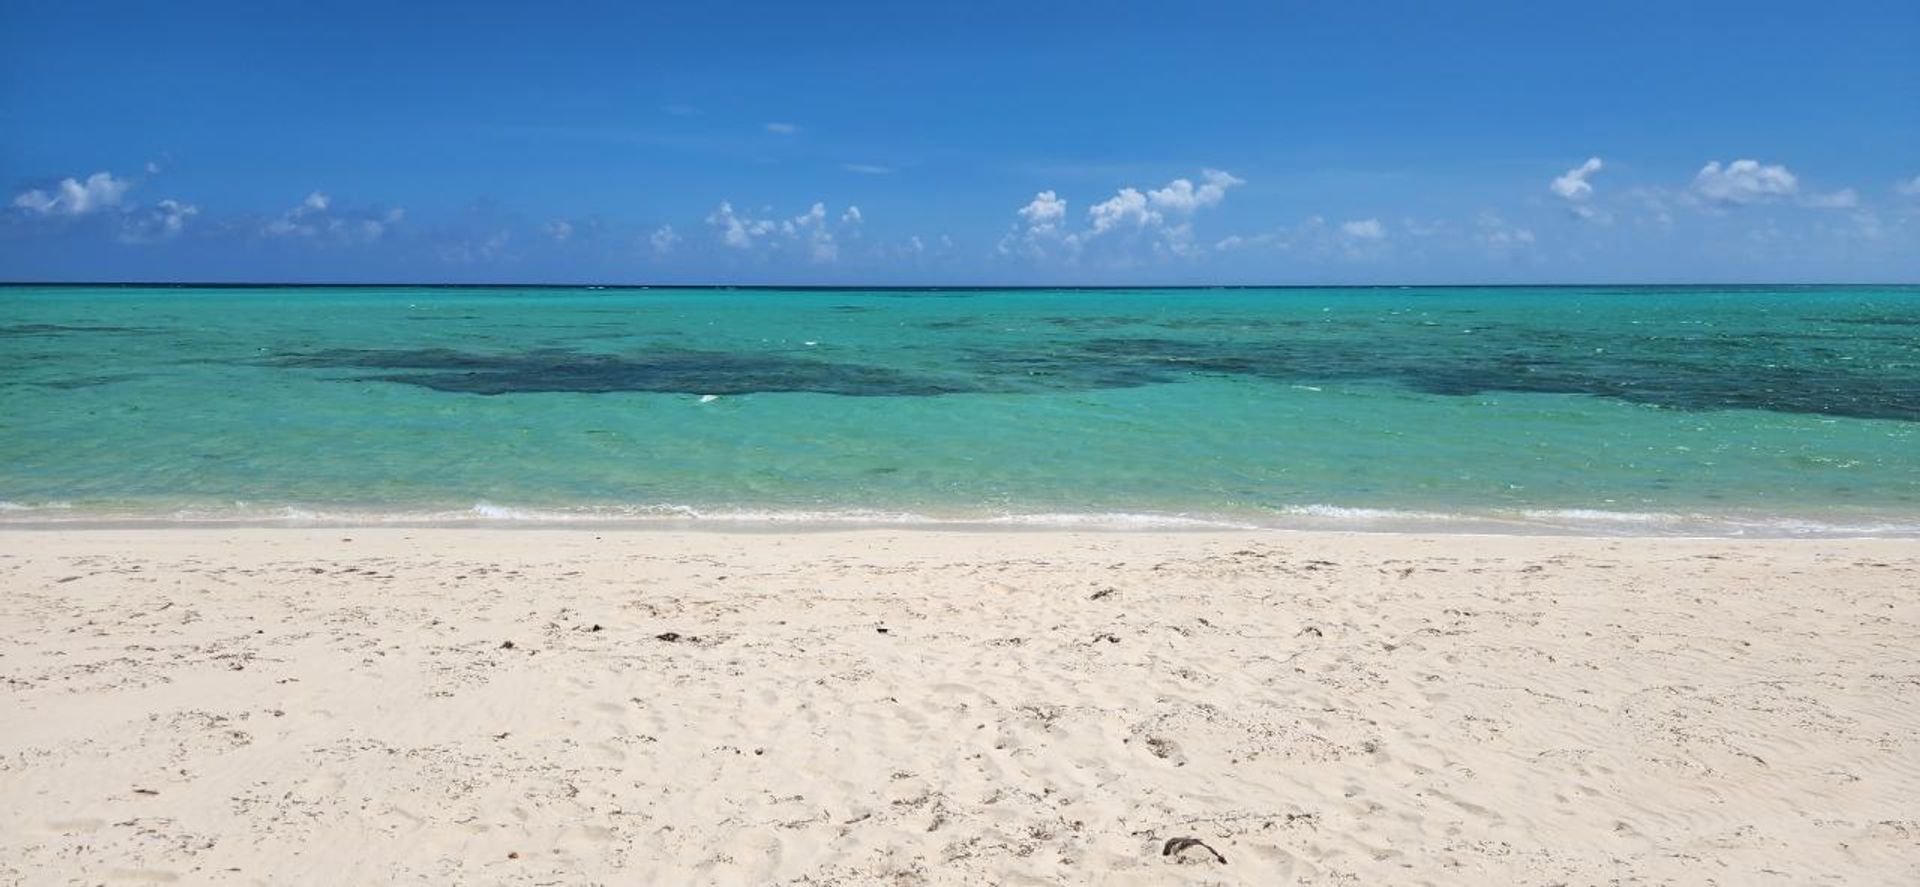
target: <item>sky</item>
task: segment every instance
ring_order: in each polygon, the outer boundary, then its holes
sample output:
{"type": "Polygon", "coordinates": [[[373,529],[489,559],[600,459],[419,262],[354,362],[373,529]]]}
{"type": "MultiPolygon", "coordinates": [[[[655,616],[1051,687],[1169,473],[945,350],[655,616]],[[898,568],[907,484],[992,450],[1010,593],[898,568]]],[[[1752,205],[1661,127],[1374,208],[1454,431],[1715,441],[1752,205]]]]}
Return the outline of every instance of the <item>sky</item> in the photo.
{"type": "Polygon", "coordinates": [[[1216,2],[485,3],[0,2],[0,280],[881,285],[1920,282],[1920,3],[1912,2],[1216,2]]]}

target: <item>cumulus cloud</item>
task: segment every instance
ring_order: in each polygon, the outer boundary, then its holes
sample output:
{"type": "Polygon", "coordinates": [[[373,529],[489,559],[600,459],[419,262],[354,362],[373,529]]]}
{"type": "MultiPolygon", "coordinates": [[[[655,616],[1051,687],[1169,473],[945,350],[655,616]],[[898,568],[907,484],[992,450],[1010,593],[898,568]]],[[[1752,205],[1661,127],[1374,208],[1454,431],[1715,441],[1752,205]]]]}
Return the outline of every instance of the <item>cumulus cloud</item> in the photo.
{"type": "Polygon", "coordinates": [[[1051,189],[1037,193],[1029,203],[1016,210],[1016,214],[1021,220],[1007,236],[1002,239],[997,248],[1002,255],[1018,252],[1037,258],[1044,256],[1054,247],[1065,240],[1064,224],[1069,204],[1051,189]]]}
{"type": "Polygon", "coordinates": [[[1692,185],[1692,192],[1708,201],[1723,205],[1744,205],[1766,202],[1795,194],[1799,188],[1798,178],[1783,165],[1764,165],[1752,159],[1740,159],[1723,166],[1717,161],[1708,162],[1697,174],[1692,185]]]}
{"type": "Polygon", "coordinates": [[[1131,242],[1146,241],[1152,250],[1180,255],[1194,255],[1191,217],[1199,210],[1220,204],[1228,189],[1245,182],[1225,171],[1205,169],[1198,184],[1187,178],[1176,178],[1163,187],[1145,190],[1125,186],[1106,200],[1091,205],[1087,210],[1088,227],[1077,231],[1067,231],[1067,201],[1051,190],[1039,192],[1031,202],[1015,211],[1021,221],[1000,243],[997,250],[1002,254],[1021,253],[1038,259],[1059,252],[1075,257],[1101,239],[1131,242]]]}
{"type": "Polygon", "coordinates": [[[564,220],[553,220],[548,222],[543,226],[543,230],[555,241],[564,242],[572,238],[575,229],[571,222],[564,220]]]}
{"type": "Polygon", "coordinates": [[[404,220],[404,209],[398,208],[382,211],[373,209],[335,212],[331,196],[315,190],[293,208],[262,225],[261,231],[268,236],[342,243],[370,243],[382,239],[392,227],[404,220]]]}
{"type": "Polygon", "coordinates": [[[1580,201],[1590,198],[1594,194],[1594,189],[1588,178],[1603,169],[1603,161],[1597,157],[1590,157],[1584,163],[1554,179],[1549,186],[1552,192],[1565,200],[1580,201]]]}
{"type": "Polygon", "coordinates": [[[131,185],[128,180],[115,178],[111,173],[103,171],[90,175],[83,181],[69,177],[62,180],[50,190],[34,189],[17,195],[12,202],[12,206],[40,215],[80,216],[120,204],[122,198],[131,185]]]}
{"type": "Polygon", "coordinates": [[[1150,210],[1148,197],[1135,188],[1127,187],[1120,190],[1114,197],[1090,207],[1089,212],[1090,230],[1086,236],[1099,236],[1117,228],[1128,226],[1139,228],[1162,222],[1165,218],[1156,210],[1150,210]]]}
{"type": "Polygon", "coordinates": [[[721,242],[728,247],[744,250],[753,248],[755,239],[777,230],[777,224],[770,220],[756,220],[739,215],[728,201],[723,200],[715,211],[706,218],[707,223],[721,229],[721,242]]]}
{"type": "Polygon", "coordinates": [[[1604,224],[1610,224],[1613,218],[1609,212],[1593,205],[1589,201],[1595,196],[1595,189],[1590,179],[1604,168],[1603,160],[1597,156],[1588,158],[1585,162],[1555,178],[1549,184],[1549,190],[1564,201],[1567,209],[1573,216],[1589,221],[1604,224]]]}
{"type": "Polygon", "coordinates": [[[170,239],[179,235],[183,230],[187,221],[200,213],[198,207],[170,199],[163,199],[152,206],[129,212],[123,220],[119,239],[131,243],[150,243],[170,239]]]}
{"type": "Polygon", "coordinates": [[[1916,175],[1914,178],[1896,183],[1895,187],[1895,191],[1903,196],[1914,197],[1920,197],[1920,175],[1916,175]]]}
{"type": "Polygon", "coordinates": [[[777,135],[788,136],[796,134],[800,129],[796,124],[784,122],[769,122],[764,124],[765,131],[769,133],[777,135]]]}
{"type": "Polygon", "coordinates": [[[838,247],[831,233],[827,232],[825,222],[827,215],[824,204],[815,202],[806,213],[782,224],[782,232],[788,237],[802,240],[807,247],[809,259],[816,263],[830,263],[838,259],[838,247]]]}
{"type": "Polygon", "coordinates": [[[1369,218],[1363,220],[1347,221],[1340,226],[1342,233],[1351,238],[1361,240],[1374,241],[1383,240],[1387,235],[1386,229],[1377,219],[1369,218]]]}
{"type": "Polygon", "coordinates": [[[1053,190],[1038,192],[1031,202],[1016,212],[1032,228],[1049,228],[1056,227],[1064,221],[1068,205],[1064,199],[1059,198],[1053,190]]]}
{"type": "Polygon", "coordinates": [[[1245,183],[1240,179],[1222,170],[1206,169],[1202,171],[1202,184],[1196,187],[1191,181],[1185,178],[1175,179],[1163,188],[1150,191],[1147,195],[1149,201],[1155,208],[1166,211],[1190,214],[1201,208],[1217,205],[1224,200],[1227,189],[1245,183]]]}
{"type": "MultiPolygon", "coordinates": [[[[747,252],[763,246],[774,249],[803,248],[810,262],[825,264],[837,261],[839,253],[836,227],[828,222],[828,213],[824,204],[816,202],[803,214],[784,220],[767,218],[755,219],[736,211],[730,202],[724,201],[707,218],[707,223],[719,229],[722,245],[747,252]]],[[[850,206],[840,217],[838,231],[859,224],[863,218],[858,208],[850,206]]]]}
{"type": "MultiPolygon", "coordinates": [[[[173,238],[183,231],[188,221],[200,213],[198,207],[173,199],[164,199],[145,207],[126,199],[137,180],[119,178],[104,170],[81,179],[68,177],[47,188],[32,189],[16,195],[10,206],[23,215],[60,225],[83,217],[107,220],[103,232],[111,232],[116,239],[128,243],[153,243],[173,238]]],[[[149,173],[158,169],[148,163],[149,173]]]]}
{"type": "Polygon", "coordinates": [[[649,243],[655,255],[665,255],[673,251],[682,238],[675,231],[671,224],[656,229],[649,237],[649,243]]]}

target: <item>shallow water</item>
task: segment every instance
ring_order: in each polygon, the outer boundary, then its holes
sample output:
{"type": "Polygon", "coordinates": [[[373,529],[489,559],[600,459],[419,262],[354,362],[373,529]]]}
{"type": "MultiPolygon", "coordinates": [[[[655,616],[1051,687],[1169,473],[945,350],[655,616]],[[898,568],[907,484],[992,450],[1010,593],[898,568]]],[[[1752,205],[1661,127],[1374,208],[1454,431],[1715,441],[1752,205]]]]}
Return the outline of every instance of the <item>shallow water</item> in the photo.
{"type": "Polygon", "coordinates": [[[375,288],[196,289],[0,288],[0,521],[139,519],[348,520],[708,519],[1106,525],[1230,524],[1796,534],[1920,534],[1920,287],[825,291],[375,288]]]}

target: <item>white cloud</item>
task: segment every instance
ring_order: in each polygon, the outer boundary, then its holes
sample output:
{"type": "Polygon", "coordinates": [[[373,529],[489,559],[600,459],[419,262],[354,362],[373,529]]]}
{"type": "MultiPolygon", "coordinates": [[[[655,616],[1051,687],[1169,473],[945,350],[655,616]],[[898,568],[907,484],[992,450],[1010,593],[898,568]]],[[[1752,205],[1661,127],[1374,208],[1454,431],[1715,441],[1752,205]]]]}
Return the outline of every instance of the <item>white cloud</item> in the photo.
{"type": "MultiPolygon", "coordinates": [[[[1075,232],[1066,231],[1067,201],[1051,190],[1039,192],[1029,204],[1015,211],[1026,227],[1016,224],[1013,231],[1001,240],[997,250],[1005,256],[1017,252],[1040,259],[1057,250],[1075,258],[1094,242],[1112,235],[1123,243],[1138,244],[1142,238],[1155,253],[1195,256],[1191,216],[1202,208],[1218,205],[1230,188],[1245,182],[1221,170],[1205,169],[1199,185],[1186,178],[1175,179],[1162,188],[1146,190],[1124,186],[1108,199],[1088,207],[1088,228],[1075,232]]],[[[1109,256],[1122,263],[1133,260],[1131,256],[1109,256]]]]}
{"type": "Polygon", "coordinates": [[[1920,174],[1913,178],[1896,183],[1895,187],[1895,191],[1903,196],[1916,197],[1920,197],[1920,174]]]}
{"type": "Polygon", "coordinates": [[[707,223],[722,228],[721,242],[728,247],[745,250],[752,248],[755,239],[777,230],[777,224],[769,220],[755,220],[738,215],[728,201],[722,201],[717,209],[706,218],[707,223]]]}
{"type": "Polygon", "coordinates": [[[1554,179],[1549,186],[1551,191],[1562,198],[1571,201],[1580,201],[1591,197],[1595,190],[1589,181],[1589,177],[1603,169],[1603,161],[1597,157],[1590,157],[1584,163],[1554,179]]]}
{"type": "Polygon", "coordinates": [[[803,229],[816,227],[823,223],[827,213],[823,203],[815,202],[806,213],[782,223],[782,231],[790,235],[799,233],[803,229]]]}
{"type": "Polygon", "coordinates": [[[148,208],[129,213],[123,221],[119,239],[129,243],[150,243],[170,239],[181,234],[188,219],[200,214],[197,207],[171,199],[165,199],[148,208]]]}
{"type": "Polygon", "coordinates": [[[769,133],[777,135],[788,136],[796,134],[800,129],[796,124],[784,122],[769,122],[764,124],[765,131],[769,133]]]}
{"type": "Polygon", "coordinates": [[[1604,168],[1603,161],[1598,156],[1589,158],[1579,166],[1566,172],[1549,182],[1549,190],[1565,201],[1566,207],[1571,214],[1581,219],[1600,224],[1611,224],[1613,217],[1611,213],[1588,202],[1596,193],[1590,178],[1604,168]]]}
{"type": "MultiPolygon", "coordinates": [[[[810,261],[823,264],[838,261],[839,249],[835,229],[827,223],[828,213],[824,204],[815,202],[806,213],[783,221],[750,218],[735,211],[729,202],[723,201],[715,211],[707,217],[707,223],[721,229],[721,242],[728,247],[741,250],[751,250],[763,243],[772,244],[777,248],[789,246],[804,248],[810,261]]],[[[850,206],[840,217],[840,228],[858,224],[863,220],[859,208],[850,206]]]]}
{"type": "Polygon", "coordinates": [[[1064,221],[1068,204],[1052,190],[1038,192],[1031,202],[1016,212],[1033,228],[1054,227],[1064,221]]]}
{"type": "Polygon", "coordinates": [[[1063,239],[1063,225],[1069,204],[1052,190],[1037,192],[1032,201],[1015,211],[1025,225],[1024,231],[1017,223],[1013,231],[1000,241],[996,250],[1004,255],[1018,251],[1037,258],[1043,256],[1063,239]]]}
{"type": "Polygon", "coordinates": [[[546,223],[543,227],[544,231],[555,241],[564,242],[570,239],[574,233],[574,225],[566,220],[554,220],[546,223]]]}
{"type": "Polygon", "coordinates": [[[1199,187],[1186,178],[1177,178],[1160,188],[1143,192],[1131,187],[1122,188],[1111,198],[1088,209],[1091,229],[1082,236],[1089,238],[1130,226],[1139,229],[1155,229],[1176,245],[1190,233],[1189,222],[1169,222],[1168,216],[1187,217],[1201,209],[1221,204],[1229,188],[1244,184],[1243,180],[1221,170],[1203,169],[1199,187]]]}
{"type": "Polygon", "coordinates": [[[1693,192],[1709,201],[1725,205],[1743,205],[1763,202],[1795,194],[1799,187],[1797,177],[1782,165],[1764,165],[1752,159],[1738,159],[1723,167],[1718,161],[1709,162],[1697,174],[1692,185],[1693,192]]]}
{"type": "Polygon", "coordinates": [[[844,171],[869,175],[886,175],[897,171],[893,167],[875,164],[855,163],[844,163],[840,165],[844,171]]]}
{"type": "Polygon", "coordinates": [[[369,210],[334,212],[332,199],[325,192],[313,191],[297,206],[264,224],[260,231],[270,236],[322,240],[344,243],[379,241],[395,225],[404,220],[405,212],[400,207],[385,211],[369,210]]]}
{"type": "Polygon", "coordinates": [[[1858,193],[1853,188],[1844,188],[1838,191],[1824,194],[1809,194],[1802,202],[1806,207],[1820,209],[1851,209],[1859,207],[1860,201],[1858,193]]]}
{"type": "Polygon", "coordinates": [[[783,224],[784,233],[803,242],[807,248],[809,260],[815,263],[832,263],[838,259],[838,246],[832,233],[827,230],[825,222],[827,215],[824,203],[815,202],[808,212],[783,224]]]}
{"type": "Polygon", "coordinates": [[[103,171],[92,174],[82,181],[67,177],[53,187],[52,191],[36,189],[17,195],[12,202],[12,206],[42,215],[80,216],[108,207],[117,206],[132,183],[103,171]]]}
{"type": "Polygon", "coordinates": [[[1363,220],[1347,221],[1340,226],[1342,233],[1349,237],[1361,240],[1375,241],[1382,240],[1387,236],[1386,228],[1376,219],[1369,218],[1363,220]]]}
{"type": "Polygon", "coordinates": [[[1217,205],[1224,199],[1227,189],[1245,182],[1225,171],[1204,168],[1202,172],[1202,184],[1196,188],[1190,180],[1183,178],[1175,179],[1165,187],[1148,192],[1148,199],[1155,208],[1172,212],[1191,213],[1200,208],[1217,205]]]}
{"type": "Polygon", "coordinates": [[[1113,198],[1089,207],[1089,219],[1092,227],[1087,236],[1099,236],[1110,231],[1130,224],[1137,228],[1143,228],[1151,224],[1159,224],[1165,219],[1158,211],[1150,209],[1148,197],[1134,187],[1122,188],[1113,198]]]}
{"type": "Polygon", "coordinates": [[[652,233],[649,238],[649,242],[652,249],[657,255],[664,255],[670,253],[682,239],[670,224],[663,226],[652,233]]]}

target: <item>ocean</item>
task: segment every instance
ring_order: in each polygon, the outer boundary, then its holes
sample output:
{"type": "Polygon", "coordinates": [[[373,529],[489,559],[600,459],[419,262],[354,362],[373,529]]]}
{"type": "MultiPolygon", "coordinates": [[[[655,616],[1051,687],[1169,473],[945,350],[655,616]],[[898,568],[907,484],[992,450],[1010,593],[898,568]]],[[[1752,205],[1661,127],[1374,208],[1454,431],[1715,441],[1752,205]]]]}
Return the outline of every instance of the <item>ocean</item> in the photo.
{"type": "Polygon", "coordinates": [[[10,287],[0,288],[0,523],[586,523],[1151,527],[1223,526],[1706,535],[1920,535],[1920,288],[1882,286],[1098,289],[777,289],[346,287],[10,287]]]}

